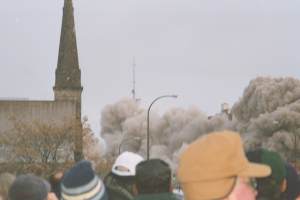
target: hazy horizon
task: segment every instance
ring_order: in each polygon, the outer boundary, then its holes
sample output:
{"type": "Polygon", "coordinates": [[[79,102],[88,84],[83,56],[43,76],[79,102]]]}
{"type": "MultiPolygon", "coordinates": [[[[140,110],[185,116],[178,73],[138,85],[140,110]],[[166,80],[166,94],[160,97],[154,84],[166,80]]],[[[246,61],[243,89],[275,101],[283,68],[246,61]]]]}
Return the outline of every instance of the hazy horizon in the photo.
{"type": "MultiPolygon", "coordinates": [[[[300,2],[295,0],[286,1],[274,0],[256,0],[248,1],[226,0],[222,1],[206,0],[164,0],[141,1],[135,0],[99,1],[95,0],[85,1],[73,0],[79,59],[83,84],[82,115],[88,115],[94,131],[99,132],[100,113],[105,105],[114,103],[124,97],[130,97],[132,86],[132,68],[133,56],[136,61],[136,96],[142,99],[141,104],[146,107],[158,96],[166,94],[179,94],[179,99],[165,99],[154,105],[156,110],[165,110],[171,107],[186,107],[194,105],[208,114],[219,112],[221,103],[226,102],[232,105],[243,95],[243,91],[250,81],[258,76],[283,76],[300,77],[300,28],[298,24],[300,17],[300,2]]],[[[1,71],[0,78],[1,98],[23,98],[47,100],[53,99],[53,91],[61,25],[63,1],[45,1],[31,0],[23,1],[13,0],[7,1],[1,0],[0,23],[2,28],[0,34],[1,71]]]]}

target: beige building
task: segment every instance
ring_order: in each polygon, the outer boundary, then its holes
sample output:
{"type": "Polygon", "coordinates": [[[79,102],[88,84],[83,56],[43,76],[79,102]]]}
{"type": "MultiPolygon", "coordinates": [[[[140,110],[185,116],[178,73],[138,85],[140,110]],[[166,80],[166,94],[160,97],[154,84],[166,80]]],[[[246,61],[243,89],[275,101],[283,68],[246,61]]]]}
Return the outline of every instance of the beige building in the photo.
{"type": "MultiPolygon", "coordinates": [[[[37,101],[21,100],[0,100],[0,133],[4,133],[7,134],[14,126],[11,119],[21,120],[27,123],[32,123],[36,121],[40,121],[48,123],[53,123],[71,121],[79,125],[79,129],[76,130],[81,132],[82,128],[81,121],[81,95],[82,91],[81,78],[81,72],[79,66],[75,30],[73,9],[72,0],[64,0],[63,16],[59,50],[58,61],[55,76],[55,84],[53,88],[54,94],[54,100],[37,101]]],[[[74,154],[76,160],[80,159],[82,152],[82,145],[80,141],[76,146],[74,154]]]]}

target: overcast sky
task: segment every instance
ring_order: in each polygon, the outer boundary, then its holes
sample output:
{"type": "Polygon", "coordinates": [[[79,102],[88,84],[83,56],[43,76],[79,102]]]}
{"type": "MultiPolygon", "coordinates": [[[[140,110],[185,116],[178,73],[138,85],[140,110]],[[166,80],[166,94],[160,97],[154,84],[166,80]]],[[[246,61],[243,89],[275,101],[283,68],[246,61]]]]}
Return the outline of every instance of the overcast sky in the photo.
{"type": "MultiPolygon", "coordinates": [[[[163,94],[179,94],[179,99],[165,99],[155,104],[157,110],[164,110],[174,106],[185,107],[194,105],[209,115],[219,112],[221,102],[227,102],[231,105],[239,99],[250,80],[259,75],[268,76],[285,76],[300,77],[300,0],[74,0],[74,6],[77,40],[83,88],[83,114],[88,116],[94,130],[98,132],[101,108],[117,101],[124,97],[131,97],[132,79],[132,59],[136,58],[136,96],[142,99],[142,106],[146,108],[153,99],[163,94]]],[[[1,68],[0,79],[0,96],[6,98],[24,98],[48,100],[53,99],[54,72],[56,68],[61,25],[63,0],[0,0],[0,64],[1,68]]]]}

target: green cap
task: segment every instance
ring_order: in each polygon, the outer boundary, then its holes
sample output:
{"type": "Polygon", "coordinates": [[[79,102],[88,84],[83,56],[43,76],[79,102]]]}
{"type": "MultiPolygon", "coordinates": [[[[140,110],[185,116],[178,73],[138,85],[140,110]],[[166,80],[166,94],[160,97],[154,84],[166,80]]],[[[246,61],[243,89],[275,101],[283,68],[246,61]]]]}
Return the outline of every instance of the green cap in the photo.
{"type": "Polygon", "coordinates": [[[265,150],[267,149],[262,149],[261,162],[270,166],[272,170],[271,177],[275,180],[277,184],[281,184],[283,180],[284,180],[286,176],[286,172],[285,163],[278,153],[273,151],[265,150]]]}

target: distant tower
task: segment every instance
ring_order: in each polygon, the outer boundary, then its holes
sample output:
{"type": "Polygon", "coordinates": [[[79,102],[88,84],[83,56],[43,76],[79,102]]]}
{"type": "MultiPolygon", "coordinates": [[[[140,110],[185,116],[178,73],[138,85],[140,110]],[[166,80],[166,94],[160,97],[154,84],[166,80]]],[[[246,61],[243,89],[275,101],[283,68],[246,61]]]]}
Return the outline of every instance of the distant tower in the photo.
{"type": "Polygon", "coordinates": [[[229,104],[225,102],[221,104],[221,113],[227,113],[228,114],[230,110],[229,105],[229,104]]]}
{"type": "Polygon", "coordinates": [[[132,69],[133,77],[133,81],[132,96],[133,100],[137,101],[136,100],[135,82],[135,66],[136,68],[135,58],[133,58],[133,64],[132,69]]]}
{"type": "Polygon", "coordinates": [[[230,120],[232,120],[232,116],[229,104],[227,103],[222,103],[221,106],[221,114],[225,114],[228,118],[230,120]]]}
{"type": "Polygon", "coordinates": [[[81,72],[79,67],[77,47],[75,29],[73,9],[72,0],[64,0],[63,17],[62,22],[60,42],[57,66],[55,80],[55,86],[53,87],[55,99],[55,101],[76,101],[76,123],[78,126],[76,133],[78,144],[76,144],[75,150],[74,154],[75,160],[79,160],[82,155],[82,139],[81,135],[82,131],[81,116],[81,95],[83,88],[81,85],[81,72]]]}

